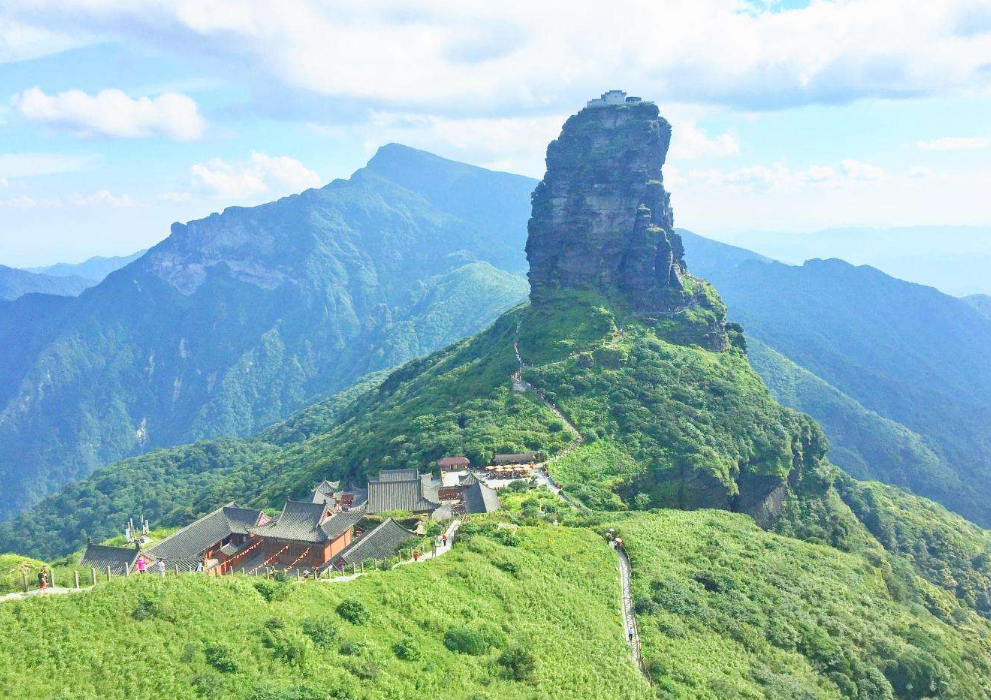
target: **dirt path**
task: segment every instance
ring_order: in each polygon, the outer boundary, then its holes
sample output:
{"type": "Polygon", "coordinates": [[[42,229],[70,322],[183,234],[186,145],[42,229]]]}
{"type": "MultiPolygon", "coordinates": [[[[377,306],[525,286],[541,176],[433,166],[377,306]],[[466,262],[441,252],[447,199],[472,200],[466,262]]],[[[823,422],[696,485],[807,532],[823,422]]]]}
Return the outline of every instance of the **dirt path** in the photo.
{"type": "Polygon", "coordinates": [[[633,607],[631,587],[631,567],[629,559],[625,551],[610,544],[618,556],[621,586],[622,606],[625,634],[630,650],[632,660],[649,679],[642,657],[638,625],[633,607]]]}
{"type": "Polygon", "coordinates": [[[89,590],[92,586],[78,589],[72,588],[48,588],[44,590],[36,589],[32,589],[26,592],[15,592],[0,596],[0,602],[22,599],[30,597],[36,597],[54,595],[61,595],[82,592],[80,591],[89,590]]]}

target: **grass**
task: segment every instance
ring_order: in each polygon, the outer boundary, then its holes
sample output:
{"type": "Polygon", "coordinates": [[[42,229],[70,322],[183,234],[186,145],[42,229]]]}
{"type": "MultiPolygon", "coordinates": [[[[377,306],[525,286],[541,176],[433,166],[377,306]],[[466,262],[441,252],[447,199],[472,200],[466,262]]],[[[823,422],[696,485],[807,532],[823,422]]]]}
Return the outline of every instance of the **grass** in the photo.
{"type": "Polygon", "coordinates": [[[991,658],[986,647],[991,625],[972,613],[946,623],[914,603],[896,600],[880,570],[861,557],[765,532],[744,516],[717,511],[659,511],[619,518],[614,524],[630,555],[634,572],[633,589],[645,659],[660,697],[722,700],[726,698],[905,698],[952,697],[981,698],[991,696],[991,658]]]}
{"type": "Polygon", "coordinates": [[[238,576],[221,579],[190,575],[162,580],[156,577],[118,579],[82,594],[0,604],[0,627],[5,633],[0,659],[0,697],[61,698],[195,698],[397,698],[648,698],[652,692],[627,657],[618,610],[618,583],[614,556],[592,531],[543,525],[516,529],[509,545],[494,531],[481,527],[441,559],[364,576],[347,583],[286,583],[265,598],[255,586],[262,581],[238,576]],[[445,637],[484,642],[470,654],[445,647],[445,637]],[[361,608],[365,613],[349,623],[335,610],[361,608]]]}

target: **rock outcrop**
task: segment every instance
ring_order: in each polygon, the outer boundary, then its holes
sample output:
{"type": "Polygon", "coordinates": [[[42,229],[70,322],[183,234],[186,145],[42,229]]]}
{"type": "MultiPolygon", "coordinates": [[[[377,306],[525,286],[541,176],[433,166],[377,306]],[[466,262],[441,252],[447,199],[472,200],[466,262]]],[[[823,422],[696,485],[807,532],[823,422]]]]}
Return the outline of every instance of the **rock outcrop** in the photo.
{"type": "Polygon", "coordinates": [[[559,137],[547,147],[547,173],[533,194],[526,250],[530,267],[531,299],[536,305],[559,289],[595,289],[615,298],[617,292],[637,312],[675,311],[691,303],[692,298],[682,281],[687,274],[680,237],[674,232],[670,197],[663,187],[662,169],[671,138],[671,127],[652,102],[590,105],[567,120],[559,137]]]}

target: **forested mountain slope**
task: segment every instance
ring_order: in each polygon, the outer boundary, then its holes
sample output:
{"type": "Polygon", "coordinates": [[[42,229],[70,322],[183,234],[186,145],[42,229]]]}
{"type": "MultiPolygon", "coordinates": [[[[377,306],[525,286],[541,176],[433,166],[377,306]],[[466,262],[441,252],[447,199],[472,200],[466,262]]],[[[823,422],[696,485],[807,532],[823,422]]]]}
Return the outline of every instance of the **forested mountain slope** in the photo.
{"type": "Polygon", "coordinates": [[[683,231],[688,261],[718,288],[730,309],[730,317],[744,325],[748,334],[776,352],[768,353],[759,345],[751,360],[781,402],[812,414],[823,424],[834,445],[834,460],[853,474],[906,486],[920,494],[931,497],[980,524],[991,523],[991,355],[991,321],[968,303],[928,287],[898,280],[870,267],[856,267],[838,260],[811,260],[800,266],[787,265],[683,231]],[[785,358],[828,385],[844,398],[826,391],[825,387],[781,364],[785,358]],[[880,422],[862,412],[861,407],[889,422],[880,422]]]}
{"type": "Polygon", "coordinates": [[[0,518],[11,515],[100,464],[151,449],[214,436],[246,436],[313,401],[346,387],[364,374],[401,363],[475,332],[526,294],[522,245],[532,180],[456,163],[398,145],[387,146],[351,178],[254,208],[231,208],[199,221],[176,225],[167,239],[78,298],[57,304],[35,299],[0,307],[0,337],[15,350],[0,356],[0,518]]]}

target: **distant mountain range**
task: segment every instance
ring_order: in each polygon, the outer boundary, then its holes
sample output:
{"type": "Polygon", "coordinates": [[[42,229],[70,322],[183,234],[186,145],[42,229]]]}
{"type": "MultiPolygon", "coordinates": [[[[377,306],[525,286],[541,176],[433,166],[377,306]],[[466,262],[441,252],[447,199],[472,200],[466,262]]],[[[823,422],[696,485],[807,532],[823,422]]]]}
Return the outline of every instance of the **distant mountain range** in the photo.
{"type": "Polygon", "coordinates": [[[0,304],[0,464],[0,518],[7,517],[99,465],[150,449],[216,436],[246,436],[320,398],[347,387],[364,374],[401,363],[477,331],[527,294],[523,249],[533,180],[453,162],[395,144],[384,147],[351,178],[254,208],[233,207],[200,221],[174,225],[167,239],[77,298],[30,295],[0,304]]]}
{"type": "Polygon", "coordinates": [[[80,263],[59,263],[47,266],[30,268],[25,268],[27,271],[55,277],[80,277],[95,283],[101,282],[107,275],[129,264],[143,255],[148,249],[144,249],[127,256],[116,256],[110,257],[94,256],[80,263]]]}
{"type": "Polygon", "coordinates": [[[865,264],[875,267],[894,277],[936,287],[946,293],[958,296],[980,293],[991,294],[991,226],[916,226],[889,228],[851,228],[831,229],[808,233],[744,232],[723,240],[787,263],[796,264],[815,258],[839,258],[856,265],[865,264]]]}
{"type": "Polygon", "coordinates": [[[67,296],[76,296],[94,283],[78,275],[55,276],[31,272],[24,270],[0,265],[0,301],[10,301],[26,294],[39,293],[67,296]]]}
{"type": "Polygon", "coordinates": [[[833,444],[832,460],[855,476],[901,485],[940,502],[984,526],[991,524],[991,337],[991,320],[980,312],[981,299],[961,300],[928,287],[899,280],[869,266],[854,266],[840,260],[811,260],[798,267],[772,261],[762,255],[682,231],[687,259],[694,270],[715,284],[730,308],[730,318],[742,323],[752,343],[751,361],[780,401],[810,414],[822,424],[833,444]]]}

